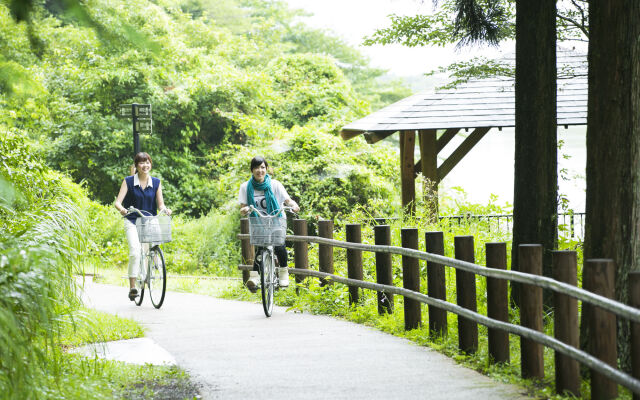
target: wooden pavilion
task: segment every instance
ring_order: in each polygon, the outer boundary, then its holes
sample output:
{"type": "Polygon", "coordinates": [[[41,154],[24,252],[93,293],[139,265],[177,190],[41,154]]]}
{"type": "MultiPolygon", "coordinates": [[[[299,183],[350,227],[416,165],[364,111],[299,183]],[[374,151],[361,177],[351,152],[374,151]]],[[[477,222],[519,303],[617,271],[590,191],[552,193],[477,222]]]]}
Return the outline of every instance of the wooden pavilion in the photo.
{"type": "MultiPolygon", "coordinates": [[[[499,76],[490,78],[473,78],[456,88],[422,92],[397,102],[343,127],[340,134],[343,139],[348,140],[362,134],[368,143],[373,144],[399,131],[402,192],[402,204],[414,211],[416,178],[419,172],[432,183],[432,190],[437,191],[437,186],[447,175],[492,128],[515,127],[515,77],[499,76]],[[472,131],[452,153],[438,166],[438,155],[462,129],[472,131]],[[414,156],[417,135],[421,159],[416,162],[414,156]]],[[[559,126],[586,125],[587,109],[587,54],[565,49],[558,49],[557,56],[558,71],[557,94],[557,122],[559,126]]],[[[504,57],[505,62],[515,65],[515,55],[504,57]]]]}

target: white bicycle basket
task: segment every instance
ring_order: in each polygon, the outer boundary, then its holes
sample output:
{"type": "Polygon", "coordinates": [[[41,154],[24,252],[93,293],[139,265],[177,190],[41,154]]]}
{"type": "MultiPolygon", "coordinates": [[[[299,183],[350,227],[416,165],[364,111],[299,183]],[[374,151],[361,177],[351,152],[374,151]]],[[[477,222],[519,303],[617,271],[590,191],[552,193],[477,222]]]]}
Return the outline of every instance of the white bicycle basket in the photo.
{"type": "Polygon", "coordinates": [[[136,228],[138,233],[139,241],[142,243],[165,243],[171,241],[171,217],[164,215],[160,215],[156,216],[150,216],[138,217],[136,220],[136,228]]]}
{"type": "Polygon", "coordinates": [[[284,246],[286,234],[286,219],[276,216],[265,217],[251,216],[249,218],[249,222],[250,244],[256,246],[284,246]]]}

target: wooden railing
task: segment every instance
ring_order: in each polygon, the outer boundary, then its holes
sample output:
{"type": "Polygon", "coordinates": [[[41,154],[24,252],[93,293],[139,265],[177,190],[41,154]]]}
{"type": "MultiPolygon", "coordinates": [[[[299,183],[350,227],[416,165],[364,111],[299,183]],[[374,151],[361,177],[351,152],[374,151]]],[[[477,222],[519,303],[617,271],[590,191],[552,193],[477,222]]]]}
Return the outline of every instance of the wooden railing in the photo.
{"type": "MultiPolygon", "coordinates": [[[[478,323],[488,327],[489,357],[492,362],[509,362],[509,333],[521,336],[521,373],[524,378],[543,379],[543,345],[555,351],[556,391],[580,396],[579,362],[591,369],[591,398],[596,399],[617,398],[617,383],[635,392],[634,400],[640,398],[640,288],[640,272],[630,273],[629,279],[632,307],[615,301],[613,261],[604,259],[586,260],[583,270],[583,290],[577,287],[577,256],[573,251],[553,251],[554,279],[542,276],[542,247],[538,245],[520,245],[518,253],[521,272],[507,270],[506,243],[486,243],[487,267],[475,264],[473,236],[457,236],[454,241],[455,258],[444,257],[444,236],[442,232],[425,232],[425,252],[418,250],[418,230],[414,228],[401,229],[402,247],[391,246],[390,226],[378,225],[374,227],[374,245],[361,243],[360,224],[345,225],[346,241],[333,240],[333,221],[318,221],[319,236],[306,236],[306,220],[294,220],[294,235],[288,235],[287,240],[295,243],[294,268],[288,269],[300,280],[306,276],[319,277],[323,283],[338,282],[348,285],[351,303],[359,303],[358,287],[378,291],[378,309],[380,313],[393,313],[393,295],[404,296],[405,330],[415,329],[421,325],[421,302],[429,306],[429,330],[433,336],[447,334],[447,311],[459,315],[458,326],[459,350],[469,354],[476,353],[478,346],[478,323]],[[617,369],[616,328],[616,315],[632,322],[632,376],[617,369]],[[554,290],[554,338],[543,333],[542,288],[554,290]],[[508,281],[521,285],[520,326],[509,323],[508,281]],[[578,299],[591,322],[590,353],[579,350],[578,299]],[[476,275],[487,277],[487,316],[478,313],[476,307],[476,275]],[[362,251],[374,252],[376,256],[376,283],[363,281],[362,251]],[[445,266],[456,268],[457,305],[446,301],[445,266]],[[347,249],[347,278],[333,274],[333,247],[347,249]],[[402,255],[403,288],[392,286],[391,255],[402,255]],[[310,270],[308,263],[308,243],[318,243],[319,271],[310,270]],[[427,295],[420,291],[419,259],[427,262],[427,295]]],[[[243,263],[239,266],[246,279],[252,263],[253,251],[248,239],[248,221],[244,218],[241,225],[243,263]]]]}

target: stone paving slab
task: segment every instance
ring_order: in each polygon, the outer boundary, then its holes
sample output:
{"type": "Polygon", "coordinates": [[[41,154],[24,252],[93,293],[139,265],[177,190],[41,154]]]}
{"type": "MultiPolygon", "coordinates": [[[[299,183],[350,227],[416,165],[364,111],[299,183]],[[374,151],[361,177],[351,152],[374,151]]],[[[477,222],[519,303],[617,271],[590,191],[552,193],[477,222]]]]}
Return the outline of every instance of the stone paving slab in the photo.
{"type": "Polygon", "coordinates": [[[90,358],[97,357],[109,360],[121,361],[127,363],[141,365],[149,364],[156,365],[176,365],[176,361],[172,355],[150,338],[139,338],[91,344],[72,349],[71,352],[78,353],[90,358]]]}

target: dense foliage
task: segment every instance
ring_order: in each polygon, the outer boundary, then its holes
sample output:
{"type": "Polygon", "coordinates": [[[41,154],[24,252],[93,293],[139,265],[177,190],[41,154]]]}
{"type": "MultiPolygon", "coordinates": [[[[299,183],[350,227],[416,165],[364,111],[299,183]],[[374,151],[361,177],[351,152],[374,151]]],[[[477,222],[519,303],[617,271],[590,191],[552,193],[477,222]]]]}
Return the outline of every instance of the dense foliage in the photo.
{"type": "Polygon", "coordinates": [[[3,166],[3,173],[0,178],[0,284],[0,392],[8,398],[49,398],[57,380],[61,379],[59,359],[55,358],[60,314],[78,305],[72,273],[72,268],[79,252],[84,245],[83,213],[76,203],[83,195],[69,180],[43,166],[21,136],[14,132],[3,130],[3,139],[0,143],[0,160],[3,166]]]}
{"type": "MultiPolygon", "coordinates": [[[[128,366],[123,363],[87,358],[65,351],[70,346],[143,336],[142,326],[134,322],[80,307],[77,276],[89,263],[90,257],[100,249],[94,240],[121,226],[120,221],[107,213],[104,207],[89,200],[84,190],[65,176],[46,167],[36,148],[18,132],[0,126],[2,137],[0,144],[0,276],[0,391],[3,399],[74,399],[144,398],[153,397],[145,383],[157,388],[170,385],[189,386],[188,379],[183,372],[175,368],[146,366],[128,366]]],[[[117,237],[123,236],[118,228],[117,237]]],[[[189,387],[192,393],[197,389],[189,387]]]]}
{"type": "MultiPolygon", "coordinates": [[[[153,134],[141,136],[142,148],[153,156],[155,174],[164,180],[166,202],[182,215],[201,216],[234,198],[236,187],[221,186],[220,181],[235,181],[239,174],[246,180],[246,162],[260,149],[282,139],[290,142],[302,129],[309,140],[332,141],[340,126],[369,112],[371,103],[397,100],[408,93],[404,88],[389,91],[390,84],[377,86],[373,81],[383,73],[367,67],[365,58],[341,41],[295,22],[296,13],[287,9],[283,3],[242,0],[211,3],[202,0],[114,1],[93,0],[82,7],[83,14],[69,12],[46,1],[42,7],[35,5],[28,21],[16,23],[7,7],[0,3],[1,69],[21,74],[17,83],[4,81],[5,93],[0,99],[0,120],[41,145],[47,165],[69,173],[75,182],[84,182],[92,197],[104,204],[110,204],[131,162],[132,146],[131,121],[115,118],[119,104],[151,103],[153,108],[153,134]],[[232,164],[219,155],[232,153],[232,164]],[[243,161],[234,157],[241,152],[243,161]]],[[[358,146],[367,156],[349,155],[338,161],[357,173],[342,176],[345,186],[358,185],[356,198],[381,192],[391,182],[371,175],[375,171],[366,166],[386,164],[387,155],[358,146]],[[363,158],[372,159],[362,165],[363,158]]],[[[325,197],[319,212],[341,212],[356,199],[345,200],[340,196],[325,196],[329,191],[309,195],[325,197]]],[[[304,164],[323,161],[303,158],[306,152],[296,153],[306,143],[291,143],[292,156],[291,173],[304,169],[304,164]]],[[[298,194],[322,178],[320,169],[338,168],[329,163],[304,177],[306,182],[292,190],[298,194]]],[[[305,206],[314,199],[297,198],[305,206]]],[[[295,182],[293,173],[284,180],[295,182]]],[[[348,154],[351,146],[340,145],[348,154]]]]}
{"type": "Polygon", "coordinates": [[[347,213],[357,204],[379,204],[382,211],[393,211],[395,158],[391,149],[372,149],[362,141],[344,142],[335,135],[340,126],[385,103],[406,96],[408,91],[388,84],[377,87],[373,82],[384,72],[366,67],[367,60],[339,40],[294,22],[296,14],[277,1],[228,0],[215,3],[197,0],[125,1],[94,1],[82,2],[24,2],[30,6],[16,19],[16,2],[0,2],[0,321],[0,391],[6,398],[101,397],[106,392],[95,385],[106,376],[96,366],[61,353],[67,317],[80,306],[73,274],[96,263],[125,267],[127,254],[119,216],[110,205],[131,162],[131,124],[114,116],[120,103],[152,103],[154,119],[153,134],[141,136],[142,149],[152,154],[155,176],[162,177],[166,202],[177,212],[174,222],[175,241],[166,246],[171,271],[231,274],[238,257],[236,196],[239,184],[249,176],[248,161],[254,154],[263,154],[271,160],[273,175],[285,184],[309,215],[329,216],[347,213]]]}

